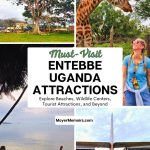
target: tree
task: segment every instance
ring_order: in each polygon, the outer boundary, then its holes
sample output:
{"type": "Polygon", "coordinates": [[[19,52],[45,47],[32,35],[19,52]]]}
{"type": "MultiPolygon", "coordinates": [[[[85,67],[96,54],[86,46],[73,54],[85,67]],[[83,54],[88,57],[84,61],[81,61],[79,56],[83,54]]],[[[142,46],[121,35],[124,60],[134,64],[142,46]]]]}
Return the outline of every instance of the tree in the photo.
{"type": "Polygon", "coordinates": [[[25,16],[33,19],[34,24],[33,31],[34,34],[40,34],[40,31],[39,27],[41,16],[42,18],[43,13],[47,12],[51,12],[56,4],[58,3],[58,0],[11,0],[18,5],[20,5],[24,4],[25,6],[25,12],[22,14],[25,16]]]}
{"type": "Polygon", "coordinates": [[[92,28],[94,32],[97,36],[97,40],[109,40],[110,32],[111,27],[112,29],[112,25],[115,29],[116,25],[117,19],[120,14],[114,10],[112,5],[111,5],[106,2],[102,2],[100,6],[98,6],[94,12],[92,14],[90,18],[90,20],[92,24],[92,28]]]}
{"type": "Polygon", "coordinates": [[[113,25],[114,33],[114,39],[127,38],[134,37],[141,34],[143,28],[139,19],[137,18],[133,19],[133,18],[131,19],[130,15],[126,15],[119,10],[115,10],[114,7],[106,2],[102,2],[91,15],[90,17],[90,21],[92,26],[92,29],[95,36],[96,34],[96,38],[99,42],[100,40],[107,41],[108,41],[110,37],[110,30],[112,27],[113,25]]]}
{"type": "Polygon", "coordinates": [[[13,105],[3,118],[0,121],[0,126],[10,114],[18,103],[22,97],[27,88],[27,82],[26,84],[27,76],[27,45],[22,45],[18,44],[11,46],[13,45],[8,45],[4,44],[6,45],[1,45],[0,58],[0,95],[1,97],[2,93],[6,94],[6,95],[13,91],[13,90],[17,90],[21,88],[23,88],[23,90],[21,94],[13,105]],[[13,51],[12,49],[13,47],[13,51]]]}
{"type": "Polygon", "coordinates": [[[12,91],[20,88],[24,88],[26,86],[27,70],[27,45],[21,45],[15,44],[17,45],[1,45],[0,58],[0,95],[3,93],[7,94],[12,91]],[[12,49],[13,46],[13,51],[12,49]]]}
{"type": "Polygon", "coordinates": [[[8,28],[9,27],[15,27],[15,25],[17,21],[16,19],[8,19],[4,20],[8,28]]]}
{"type": "Polygon", "coordinates": [[[145,20],[150,19],[150,1],[148,0],[136,0],[135,11],[138,15],[140,18],[145,20]]]}
{"type": "Polygon", "coordinates": [[[66,28],[66,24],[69,23],[73,23],[74,22],[73,17],[74,19],[74,3],[73,5],[74,0],[59,0],[59,2],[58,6],[55,10],[55,11],[57,15],[61,15],[63,16],[59,19],[61,24],[65,27],[63,28],[66,28]]]}
{"type": "Polygon", "coordinates": [[[76,7],[77,9],[80,2],[80,0],[76,0],[76,7]]]}
{"type": "Polygon", "coordinates": [[[5,24],[4,20],[0,19],[0,27],[4,27],[5,25],[5,24]]]}

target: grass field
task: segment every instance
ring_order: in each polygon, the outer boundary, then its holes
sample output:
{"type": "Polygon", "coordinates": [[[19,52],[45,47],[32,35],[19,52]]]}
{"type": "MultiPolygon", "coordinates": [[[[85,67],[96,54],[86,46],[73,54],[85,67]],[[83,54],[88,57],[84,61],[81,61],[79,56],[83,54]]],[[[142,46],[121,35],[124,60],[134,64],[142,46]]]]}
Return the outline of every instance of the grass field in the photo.
{"type": "Polygon", "coordinates": [[[74,42],[74,34],[72,33],[51,33],[44,35],[36,35],[25,33],[0,33],[0,42],[74,42]]]}

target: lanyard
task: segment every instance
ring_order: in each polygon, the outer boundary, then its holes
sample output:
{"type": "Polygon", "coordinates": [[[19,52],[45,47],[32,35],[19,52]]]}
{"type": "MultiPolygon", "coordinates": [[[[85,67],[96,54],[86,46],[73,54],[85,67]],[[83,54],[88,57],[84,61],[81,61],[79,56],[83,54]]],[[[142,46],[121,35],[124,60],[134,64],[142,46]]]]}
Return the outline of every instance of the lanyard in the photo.
{"type": "Polygon", "coordinates": [[[134,61],[133,55],[132,57],[131,55],[134,65],[135,63],[134,72],[134,78],[133,76],[132,81],[134,89],[139,89],[139,85],[138,81],[136,77],[136,72],[138,69],[138,67],[142,59],[142,55],[140,55],[140,58],[138,62],[137,61],[137,65],[134,61]]]}
{"type": "Polygon", "coordinates": [[[139,65],[142,60],[142,55],[140,55],[140,58],[138,62],[137,61],[137,65],[134,61],[133,55],[132,57],[131,55],[134,65],[135,63],[134,71],[134,75],[135,75],[137,70],[138,70],[139,65]]]}

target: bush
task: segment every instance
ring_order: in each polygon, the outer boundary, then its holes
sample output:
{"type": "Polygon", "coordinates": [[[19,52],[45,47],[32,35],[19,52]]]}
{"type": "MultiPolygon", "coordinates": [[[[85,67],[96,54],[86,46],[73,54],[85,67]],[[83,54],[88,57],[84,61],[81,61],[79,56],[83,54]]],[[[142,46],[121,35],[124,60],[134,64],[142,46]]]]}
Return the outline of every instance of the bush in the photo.
{"type": "MultiPolygon", "coordinates": [[[[122,42],[118,43],[114,43],[114,47],[119,47],[123,48],[123,57],[132,53],[132,47],[130,42],[123,43],[125,42],[122,42]]],[[[95,47],[109,47],[109,43],[105,43],[103,44],[96,44],[95,47]]]]}

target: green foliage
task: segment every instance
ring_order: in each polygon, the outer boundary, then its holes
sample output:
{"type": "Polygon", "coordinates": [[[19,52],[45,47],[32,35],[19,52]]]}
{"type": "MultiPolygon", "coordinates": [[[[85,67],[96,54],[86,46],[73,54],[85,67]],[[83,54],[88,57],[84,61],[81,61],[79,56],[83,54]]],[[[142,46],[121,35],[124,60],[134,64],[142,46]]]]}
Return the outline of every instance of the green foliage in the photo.
{"type": "Polygon", "coordinates": [[[30,11],[29,11],[27,6],[24,7],[25,10],[22,15],[28,18],[32,18],[32,15],[30,11]]]}
{"type": "Polygon", "coordinates": [[[22,0],[16,0],[17,5],[18,4],[22,4],[24,3],[27,5],[24,7],[25,11],[23,14],[23,16],[34,19],[37,17],[38,19],[42,19],[43,15],[42,14],[46,12],[52,16],[53,15],[57,16],[58,15],[63,14],[63,17],[58,17],[57,21],[65,26],[66,26],[66,22],[73,23],[74,20],[71,18],[73,18],[74,8],[73,0],[42,0],[37,0],[37,4],[35,4],[35,0],[30,0],[26,2],[22,0]],[[33,10],[29,9],[32,7],[35,9],[33,10]],[[39,6],[34,8],[34,6],[37,6],[37,5],[39,6]],[[34,15],[33,13],[34,11],[34,15]]]}
{"type": "Polygon", "coordinates": [[[80,0],[76,0],[76,7],[77,9],[80,1],[80,0]]]}
{"type": "Polygon", "coordinates": [[[60,22],[65,28],[67,23],[72,23],[72,25],[74,21],[73,17],[74,19],[74,3],[73,5],[74,0],[64,0],[66,1],[62,0],[59,0],[59,2],[55,10],[55,13],[58,15],[63,14],[61,18],[59,16],[58,20],[59,18],[59,24],[60,22]]]}
{"type": "Polygon", "coordinates": [[[0,52],[0,87],[1,85],[0,92],[0,96],[3,92],[7,94],[8,93],[11,91],[21,88],[23,88],[26,84],[26,80],[25,82],[27,75],[27,46],[25,45],[21,45],[17,44],[12,46],[13,45],[2,44],[0,47],[1,51],[0,52]],[[12,49],[13,47],[13,51],[12,49]]]}
{"type": "MultiPolygon", "coordinates": [[[[123,48],[123,57],[128,56],[126,55],[132,54],[132,48],[131,39],[130,41],[124,42],[114,43],[114,49],[115,47],[118,48],[123,48]]],[[[103,44],[97,44],[93,47],[109,47],[109,43],[105,43],[103,44]]],[[[147,55],[147,51],[145,51],[145,55],[147,55]]]]}
{"type": "Polygon", "coordinates": [[[46,26],[50,26],[51,21],[52,21],[51,17],[53,16],[57,17],[57,21],[59,22],[53,22],[55,23],[63,25],[65,28],[66,26],[66,24],[72,23],[73,25],[74,20],[71,18],[75,18],[73,17],[74,11],[74,7],[73,0],[36,0],[7,0],[12,2],[15,4],[20,5],[24,5],[24,10],[23,16],[24,16],[33,20],[33,25],[34,23],[33,29],[33,33],[36,34],[40,34],[40,26],[41,22],[43,25],[44,23],[49,24],[46,26]],[[59,16],[61,15],[62,17],[59,16]]]}
{"type": "Polygon", "coordinates": [[[126,15],[119,10],[115,10],[113,6],[107,2],[105,1],[101,3],[91,15],[90,20],[92,27],[93,32],[97,40],[109,40],[111,26],[112,27],[113,25],[114,29],[114,39],[126,38],[130,38],[138,36],[143,32],[143,27],[142,29],[141,23],[137,18],[131,19],[130,15],[126,15]]]}
{"type": "MultiPolygon", "coordinates": [[[[123,48],[123,57],[132,53],[132,47],[131,42],[121,42],[119,43],[114,43],[114,47],[118,47],[123,48]]],[[[98,44],[94,46],[96,47],[109,47],[109,43],[106,43],[102,44],[98,44]]]]}
{"type": "Polygon", "coordinates": [[[145,19],[150,19],[150,0],[135,0],[137,1],[135,7],[135,11],[141,19],[147,20],[145,19]]]}

